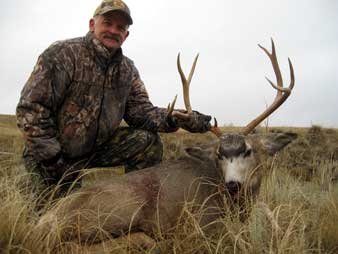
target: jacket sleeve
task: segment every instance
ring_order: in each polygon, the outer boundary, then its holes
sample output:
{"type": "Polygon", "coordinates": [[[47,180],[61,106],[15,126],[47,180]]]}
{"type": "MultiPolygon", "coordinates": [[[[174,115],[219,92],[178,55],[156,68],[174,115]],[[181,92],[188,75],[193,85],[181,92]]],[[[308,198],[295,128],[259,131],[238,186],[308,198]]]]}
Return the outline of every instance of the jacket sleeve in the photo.
{"type": "Polygon", "coordinates": [[[126,109],[124,119],[130,127],[131,126],[146,130],[158,132],[173,132],[179,129],[175,126],[171,126],[167,118],[168,114],[166,108],[160,108],[156,107],[150,102],[149,97],[144,84],[139,75],[138,71],[134,65],[132,67],[132,84],[130,93],[127,100],[126,109]]]}
{"type": "Polygon", "coordinates": [[[30,77],[23,88],[19,102],[16,109],[17,125],[22,132],[25,140],[25,148],[28,155],[33,156],[35,160],[40,161],[48,160],[53,158],[59,154],[61,150],[60,144],[58,141],[58,132],[57,125],[56,110],[60,104],[66,90],[66,86],[69,82],[70,78],[66,71],[57,62],[51,53],[46,50],[39,58],[30,77]]]}

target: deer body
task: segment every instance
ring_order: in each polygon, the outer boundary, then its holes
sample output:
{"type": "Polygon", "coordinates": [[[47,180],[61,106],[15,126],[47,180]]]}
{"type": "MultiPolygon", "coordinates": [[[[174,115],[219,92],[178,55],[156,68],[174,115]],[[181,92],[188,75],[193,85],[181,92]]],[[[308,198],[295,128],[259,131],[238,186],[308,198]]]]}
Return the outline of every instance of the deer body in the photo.
{"type": "Polygon", "coordinates": [[[205,226],[220,216],[223,199],[223,194],[229,193],[228,197],[235,203],[241,205],[241,201],[247,197],[254,198],[259,191],[262,174],[260,168],[264,155],[274,154],[296,138],[296,134],[286,133],[277,133],[266,135],[251,135],[245,136],[238,134],[224,134],[218,142],[200,147],[186,148],[187,156],[178,160],[168,161],[158,165],[121,176],[114,177],[109,180],[88,187],[84,187],[78,191],[60,200],[59,204],[40,219],[39,225],[44,225],[59,233],[61,228],[61,237],[74,239],[80,237],[80,241],[92,240],[99,236],[99,232],[103,230],[117,236],[131,231],[142,232],[152,234],[155,228],[160,227],[162,231],[166,231],[175,225],[181,214],[183,206],[186,202],[193,203],[194,207],[198,208],[203,204],[204,212],[199,222],[201,227],[205,226]],[[57,222],[62,222],[61,227],[57,222]]]}
{"type": "MultiPolygon", "coordinates": [[[[101,182],[92,186],[84,188],[61,201],[59,206],[46,214],[40,219],[40,224],[47,223],[51,225],[61,219],[66,226],[64,234],[68,237],[75,237],[78,233],[75,229],[81,228],[81,239],[85,240],[93,238],[97,235],[97,224],[102,229],[113,234],[119,235],[132,230],[150,233],[159,225],[165,231],[174,226],[181,213],[184,203],[193,201],[195,205],[200,205],[211,196],[217,192],[217,184],[222,180],[215,164],[210,161],[205,162],[191,157],[185,157],[178,160],[166,162],[150,168],[115,177],[106,182],[101,182]]],[[[215,219],[215,215],[206,215],[201,223],[206,224],[215,219]]],[[[220,200],[220,195],[216,195],[207,202],[216,204],[220,200]]]]}

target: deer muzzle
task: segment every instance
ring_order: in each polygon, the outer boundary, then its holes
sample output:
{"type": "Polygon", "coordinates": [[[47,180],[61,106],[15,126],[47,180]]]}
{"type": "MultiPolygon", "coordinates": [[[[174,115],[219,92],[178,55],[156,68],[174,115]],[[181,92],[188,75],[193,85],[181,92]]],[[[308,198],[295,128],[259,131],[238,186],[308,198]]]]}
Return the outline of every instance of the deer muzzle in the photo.
{"type": "Polygon", "coordinates": [[[239,192],[240,192],[242,185],[240,182],[232,181],[231,181],[225,184],[225,186],[227,191],[230,195],[232,198],[236,199],[236,196],[237,198],[239,192]]]}

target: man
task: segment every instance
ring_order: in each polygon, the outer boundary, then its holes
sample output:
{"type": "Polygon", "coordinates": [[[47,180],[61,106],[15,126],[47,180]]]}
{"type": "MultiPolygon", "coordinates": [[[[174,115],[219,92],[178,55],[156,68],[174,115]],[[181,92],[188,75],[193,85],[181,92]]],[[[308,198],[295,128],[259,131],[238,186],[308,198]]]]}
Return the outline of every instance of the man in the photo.
{"type": "Polygon", "coordinates": [[[126,172],[151,166],[160,162],[162,158],[163,147],[157,132],[174,132],[180,127],[192,132],[205,132],[209,130],[211,117],[193,111],[186,120],[169,116],[166,109],[153,106],[148,97],[145,87],[133,62],[122,53],[121,47],[129,34],[128,28],[133,23],[129,8],[120,0],[104,0],[98,7],[89,23],[90,30],[85,37],[71,39],[54,43],[39,56],[37,63],[29,79],[23,88],[17,110],[18,125],[25,137],[25,147],[23,157],[27,170],[41,176],[47,185],[55,184],[62,179],[71,182],[75,179],[77,171],[82,168],[103,167],[123,165],[126,172]],[[118,127],[123,119],[128,123],[129,127],[118,127]]]}

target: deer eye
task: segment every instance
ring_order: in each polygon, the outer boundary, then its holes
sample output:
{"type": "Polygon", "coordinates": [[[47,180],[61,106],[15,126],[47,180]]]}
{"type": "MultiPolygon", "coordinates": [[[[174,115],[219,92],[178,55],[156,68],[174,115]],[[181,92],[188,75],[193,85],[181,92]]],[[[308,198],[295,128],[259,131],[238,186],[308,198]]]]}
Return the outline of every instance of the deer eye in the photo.
{"type": "Polygon", "coordinates": [[[219,160],[224,160],[225,157],[221,155],[222,154],[218,152],[217,155],[219,160]]]}
{"type": "Polygon", "coordinates": [[[244,158],[250,156],[252,152],[252,149],[248,149],[244,152],[243,156],[244,158]]]}

